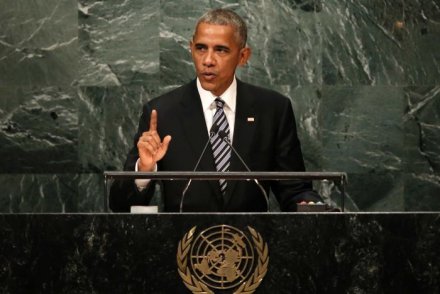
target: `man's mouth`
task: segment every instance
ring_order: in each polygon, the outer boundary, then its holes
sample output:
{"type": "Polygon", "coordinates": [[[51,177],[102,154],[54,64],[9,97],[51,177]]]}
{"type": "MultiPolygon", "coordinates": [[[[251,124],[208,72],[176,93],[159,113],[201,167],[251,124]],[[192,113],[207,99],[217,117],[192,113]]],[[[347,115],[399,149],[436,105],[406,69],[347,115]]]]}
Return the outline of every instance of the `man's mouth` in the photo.
{"type": "Polygon", "coordinates": [[[214,79],[216,76],[216,74],[211,72],[203,72],[202,75],[204,78],[204,79],[209,81],[214,79]]]}

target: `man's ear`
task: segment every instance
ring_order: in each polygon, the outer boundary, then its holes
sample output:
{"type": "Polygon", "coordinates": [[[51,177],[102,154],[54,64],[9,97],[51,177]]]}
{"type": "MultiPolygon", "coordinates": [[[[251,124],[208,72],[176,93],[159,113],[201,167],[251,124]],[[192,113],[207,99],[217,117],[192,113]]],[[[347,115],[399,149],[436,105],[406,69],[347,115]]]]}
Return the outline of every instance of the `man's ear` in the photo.
{"type": "Polygon", "coordinates": [[[245,47],[241,49],[240,54],[240,58],[239,65],[242,66],[246,65],[247,63],[247,62],[251,56],[251,52],[252,54],[250,47],[245,47]]]}

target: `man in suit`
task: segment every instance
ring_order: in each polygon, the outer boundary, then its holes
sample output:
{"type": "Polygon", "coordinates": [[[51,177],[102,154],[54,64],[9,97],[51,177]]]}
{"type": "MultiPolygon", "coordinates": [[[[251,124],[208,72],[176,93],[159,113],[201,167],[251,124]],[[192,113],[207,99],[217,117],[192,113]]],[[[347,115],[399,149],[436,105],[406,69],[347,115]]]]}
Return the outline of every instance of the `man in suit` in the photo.
{"type": "MultiPolygon", "coordinates": [[[[134,141],[135,145],[129,153],[123,170],[132,171],[192,171],[208,139],[211,143],[201,159],[198,171],[245,171],[246,169],[225,141],[229,139],[234,147],[253,171],[305,171],[300,144],[297,136],[295,120],[290,100],[278,93],[242,82],[235,77],[235,69],[246,64],[251,54],[251,49],[246,46],[247,30],[246,25],[240,17],[232,11],[223,9],[214,9],[202,16],[197,23],[190,45],[192,57],[196,69],[197,79],[145,104],[134,141]]],[[[183,211],[206,212],[234,212],[249,211],[254,212],[267,210],[266,199],[253,181],[197,181],[192,182],[186,193],[183,205],[183,211]]],[[[110,195],[110,208],[114,211],[129,211],[131,205],[148,205],[154,191],[154,185],[147,180],[119,180],[112,184],[110,195]]],[[[262,183],[267,193],[271,188],[283,211],[294,211],[297,203],[303,200],[310,201],[319,201],[321,197],[312,190],[311,182],[295,181],[267,181],[262,183]]],[[[186,181],[163,181],[161,185],[165,211],[179,211],[180,202],[186,181]]]]}

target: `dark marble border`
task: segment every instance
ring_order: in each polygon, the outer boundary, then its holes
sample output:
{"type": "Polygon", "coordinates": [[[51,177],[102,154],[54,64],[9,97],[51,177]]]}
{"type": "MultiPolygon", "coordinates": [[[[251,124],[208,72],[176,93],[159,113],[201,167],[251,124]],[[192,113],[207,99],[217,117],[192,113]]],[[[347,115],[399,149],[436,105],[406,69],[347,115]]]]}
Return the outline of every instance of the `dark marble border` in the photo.
{"type": "Polygon", "coordinates": [[[292,293],[292,291],[304,293],[436,293],[440,286],[440,260],[437,252],[440,245],[440,218],[438,213],[378,213],[343,214],[339,213],[299,214],[168,214],[146,215],[108,214],[0,214],[0,286],[2,292],[21,293],[31,289],[34,293],[61,292],[77,293],[90,292],[135,293],[183,293],[181,280],[176,271],[176,252],[178,242],[191,227],[196,226],[198,230],[220,224],[229,224],[244,231],[248,225],[256,229],[267,243],[270,251],[270,267],[258,293],[292,293]]]}

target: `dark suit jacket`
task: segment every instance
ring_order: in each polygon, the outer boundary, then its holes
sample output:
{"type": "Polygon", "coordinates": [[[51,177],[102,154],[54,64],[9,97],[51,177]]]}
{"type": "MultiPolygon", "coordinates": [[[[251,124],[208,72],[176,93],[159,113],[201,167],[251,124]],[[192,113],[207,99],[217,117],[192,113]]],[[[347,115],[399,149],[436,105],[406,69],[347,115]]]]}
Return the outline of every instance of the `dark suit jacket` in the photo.
{"type": "MultiPolygon", "coordinates": [[[[295,120],[290,100],[276,92],[247,84],[237,80],[237,101],[233,145],[252,171],[304,171],[304,166],[300,143],[297,136],[295,120]],[[254,118],[253,122],[247,118],[254,118]]],[[[125,163],[124,170],[134,171],[138,155],[136,144],[142,133],[148,130],[151,110],[155,108],[158,112],[158,132],[160,136],[171,135],[172,139],[165,157],[158,164],[158,171],[192,171],[209,137],[195,80],[185,85],[151,101],[144,105],[133,147],[125,163]]],[[[267,211],[266,203],[263,195],[253,181],[229,181],[226,194],[222,195],[217,181],[198,181],[193,181],[186,195],[183,207],[184,211],[210,212],[219,211],[235,212],[248,211],[267,211]]],[[[262,183],[267,191],[271,188],[284,211],[296,211],[296,203],[301,200],[320,200],[319,195],[312,191],[311,183],[299,181],[272,181],[262,183]]],[[[147,205],[151,199],[154,185],[140,193],[132,180],[121,180],[113,183],[110,193],[110,208],[114,211],[129,211],[131,205],[147,205]]],[[[161,184],[165,211],[178,211],[181,197],[186,181],[165,181],[161,184]]],[[[210,145],[200,163],[198,171],[216,171],[210,145]]],[[[246,170],[237,157],[232,153],[230,171],[242,171],[246,170]]]]}

